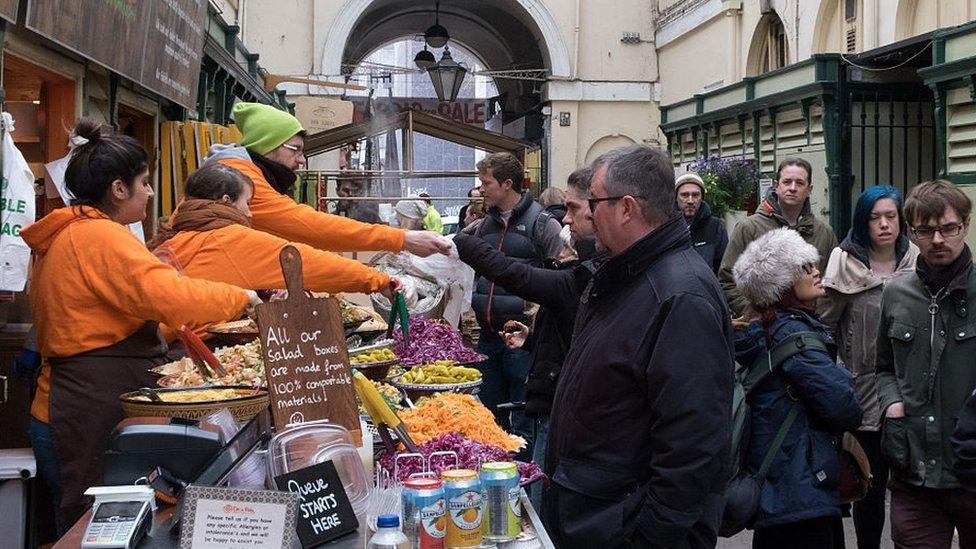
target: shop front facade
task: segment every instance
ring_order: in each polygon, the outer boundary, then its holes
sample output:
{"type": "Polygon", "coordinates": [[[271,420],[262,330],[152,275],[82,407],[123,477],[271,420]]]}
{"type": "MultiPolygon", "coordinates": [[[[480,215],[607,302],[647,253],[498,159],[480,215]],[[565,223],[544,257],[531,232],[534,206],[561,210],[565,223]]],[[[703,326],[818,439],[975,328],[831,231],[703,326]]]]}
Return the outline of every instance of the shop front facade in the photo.
{"type": "MultiPolygon", "coordinates": [[[[816,47],[843,51],[797,55],[788,28],[785,37],[767,29],[760,39],[766,45],[759,56],[744,54],[738,65],[746,75],[727,85],[710,86],[662,106],[662,129],[679,173],[693,161],[706,156],[743,157],[755,161],[766,178],[773,178],[777,163],[787,156],[802,157],[814,166],[812,209],[841,236],[849,229],[854,202],[865,188],[877,184],[891,184],[905,194],[919,182],[943,176],[971,192],[976,136],[972,130],[976,119],[971,82],[976,51],[972,44],[976,23],[925,30],[934,23],[931,17],[915,24],[900,23],[898,33],[921,32],[865,51],[857,46],[867,42],[865,26],[853,26],[873,2],[853,2],[852,42],[834,49],[826,28],[816,47]],[[787,48],[779,56],[777,47],[787,48]],[[843,52],[848,45],[855,51],[843,52]]],[[[675,85],[692,86],[704,78],[695,74],[683,80],[662,71],[663,90],[675,85]]],[[[698,41],[694,27],[663,46],[687,48],[698,41]]],[[[743,14],[760,7],[748,1],[737,8],[743,14]]],[[[876,32],[896,37],[893,18],[891,30],[884,25],[876,32]]],[[[718,19],[701,25],[732,25],[728,19],[718,19]]],[[[661,55],[662,69],[669,64],[667,51],[661,55]]],[[[836,17],[826,17],[821,5],[820,17],[836,23],[836,17]]],[[[920,5],[917,20],[927,14],[920,5]]],[[[737,16],[725,11],[724,18],[737,16]]]]}

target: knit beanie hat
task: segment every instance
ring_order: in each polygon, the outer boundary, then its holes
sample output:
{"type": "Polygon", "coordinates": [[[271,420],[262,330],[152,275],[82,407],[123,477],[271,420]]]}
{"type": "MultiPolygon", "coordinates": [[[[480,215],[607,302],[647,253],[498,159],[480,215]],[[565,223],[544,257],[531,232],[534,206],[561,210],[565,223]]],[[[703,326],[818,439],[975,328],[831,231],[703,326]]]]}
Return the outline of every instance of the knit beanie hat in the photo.
{"type": "Polygon", "coordinates": [[[781,298],[805,273],[803,266],[819,262],[819,253],[815,247],[803,240],[800,234],[790,228],[779,228],[766,233],[749,244],[733,266],[733,276],[737,287],[745,298],[757,309],[762,309],[778,302],[781,298]]]}
{"type": "Polygon", "coordinates": [[[304,131],[299,120],[287,112],[264,104],[241,102],[234,105],[233,111],[235,123],[242,135],[242,146],[259,154],[264,155],[279,147],[295,135],[304,131]]]}
{"type": "Polygon", "coordinates": [[[695,184],[700,188],[703,196],[706,194],[706,191],[704,183],[701,177],[697,173],[689,172],[678,177],[675,182],[675,193],[683,184],[695,184]]]}

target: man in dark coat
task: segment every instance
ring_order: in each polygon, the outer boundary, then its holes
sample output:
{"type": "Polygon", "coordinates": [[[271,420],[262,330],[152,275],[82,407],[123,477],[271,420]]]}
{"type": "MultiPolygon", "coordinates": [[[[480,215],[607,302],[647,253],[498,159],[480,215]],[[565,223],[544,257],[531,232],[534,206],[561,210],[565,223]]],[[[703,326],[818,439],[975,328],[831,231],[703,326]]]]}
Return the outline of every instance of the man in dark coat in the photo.
{"type": "MultiPolygon", "coordinates": [[[[461,233],[454,237],[460,259],[472,267],[477,274],[500,286],[511,294],[540,305],[531,333],[526,340],[527,327],[520,323],[514,323],[520,332],[503,334],[508,347],[526,349],[532,353],[532,365],[526,382],[525,399],[525,415],[535,421],[535,438],[532,458],[543,468],[544,464],[549,415],[560,372],[570,344],[580,296],[595,268],[596,253],[588,203],[591,170],[587,167],[576,170],[569,176],[566,197],[566,213],[562,218],[569,230],[578,259],[553,262],[543,267],[535,267],[507,256],[480,238],[461,233]]],[[[537,484],[532,490],[533,504],[540,505],[541,485],[537,484]]]]}
{"type": "Polygon", "coordinates": [[[731,419],[733,369],[730,316],[717,280],[700,256],[692,250],[687,226],[674,207],[674,173],[665,151],[637,145],[610,152],[594,161],[590,206],[596,237],[610,256],[593,275],[581,298],[571,346],[561,372],[551,412],[546,471],[552,481],[544,497],[544,519],[557,548],[714,548],[722,512],[731,419]]]}
{"type": "Polygon", "coordinates": [[[704,199],[706,192],[704,182],[698,174],[689,172],[677,178],[675,185],[675,198],[677,206],[683,215],[691,233],[692,245],[710,267],[714,273],[718,274],[728,241],[728,235],[723,222],[712,214],[710,206],[704,199]]]}
{"type": "MultiPolygon", "coordinates": [[[[479,225],[466,228],[506,255],[523,263],[540,266],[545,260],[558,257],[563,246],[559,234],[562,226],[523,190],[524,166],[512,153],[502,152],[488,155],[477,163],[480,189],[487,215],[479,225]]],[[[510,414],[498,411],[497,406],[503,403],[523,401],[525,397],[525,381],[531,366],[531,354],[523,349],[508,349],[498,334],[509,319],[527,323],[527,303],[520,297],[511,294],[484,277],[477,277],[471,303],[481,329],[477,351],[488,357],[477,366],[484,376],[479,396],[485,406],[494,412],[500,426],[526,439],[528,443],[521,456],[530,457],[534,430],[531,422],[520,410],[510,414]]]]}

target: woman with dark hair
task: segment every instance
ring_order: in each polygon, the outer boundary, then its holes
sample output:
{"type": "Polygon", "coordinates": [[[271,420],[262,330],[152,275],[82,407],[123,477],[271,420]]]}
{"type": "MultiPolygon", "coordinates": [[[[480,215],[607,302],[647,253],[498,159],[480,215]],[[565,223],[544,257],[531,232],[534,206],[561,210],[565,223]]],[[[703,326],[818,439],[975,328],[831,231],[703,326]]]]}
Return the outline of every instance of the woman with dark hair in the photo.
{"type": "MultiPolygon", "coordinates": [[[[353,260],[300,243],[291,242],[268,233],[252,229],[249,202],[253,194],[251,181],[234,168],[220,163],[209,163],[190,175],[186,183],[184,198],[168,223],[162,225],[147,246],[155,252],[165,251],[182,269],[187,276],[231,284],[252,290],[283,289],[285,285],[279,255],[284,247],[290,245],[298,249],[302,257],[304,285],[308,290],[324,292],[380,292],[390,297],[392,289],[399,287],[399,283],[385,274],[353,260]]],[[[192,326],[195,330],[205,332],[206,326],[192,326]]]]}
{"type": "Polygon", "coordinates": [[[853,517],[859,549],[879,548],[885,519],[885,499],[888,476],[888,466],[880,451],[880,429],[881,417],[875,375],[876,341],[880,321],[882,292],[887,283],[897,276],[914,271],[919,250],[908,238],[906,221],[902,213],[902,200],[897,190],[890,186],[875,186],[864,191],[858,199],[853,216],[853,225],[845,239],[831,254],[823,281],[827,296],[819,303],[823,320],[832,330],[837,340],[841,362],[855,377],[855,387],[864,413],[861,426],[854,434],[869,459],[873,480],[867,495],[853,504],[853,517]]]}
{"type": "Polygon", "coordinates": [[[112,429],[124,416],[118,400],[120,394],[156,383],[147,370],[166,361],[167,347],[157,326],[160,322],[173,326],[219,322],[237,318],[257,295],[234,286],[187,278],[152,255],[125,226],[145,219],[147,200],[153,196],[146,152],[132,137],[111,134],[90,120],[82,119],[73,131],[73,141],[79,143],[66,168],[65,183],[73,198],[69,206],[52,212],[20,233],[37,257],[32,276],[31,298],[40,352],[44,361],[32,407],[31,439],[43,474],[60,497],[60,530],[70,526],[80,517],[89,504],[82,492],[101,481],[101,463],[112,429]]]}
{"type": "MultiPolygon", "coordinates": [[[[781,363],[750,392],[748,402],[751,408],[751,436],[747,453],[747,465],[752,472],[758,471],[782,426],[787,425],[786,435],[772,460],[760,494],[760,502],[754,525],[753,548],[774,549],[806,548],[833,549],[842,537],[838,491],[839,467],[836,445],[842,432],[855,429],[860,425],[862,412],[854,392],[852,375],[836,365],[832,355],[810,348],[792,356],[781,363]]],[[[831,348],[833,343],[825,326],[815,313],[816,303],[824,294],[818,269],[819,253],[794,230],[782,227],[766,233],[748,245],[733,267],[734,281],[756,316],[746,327],[736,326],[736,358],[739,363],[750,365],[785,339],[799,332],[814,332],[831,348]]]]}

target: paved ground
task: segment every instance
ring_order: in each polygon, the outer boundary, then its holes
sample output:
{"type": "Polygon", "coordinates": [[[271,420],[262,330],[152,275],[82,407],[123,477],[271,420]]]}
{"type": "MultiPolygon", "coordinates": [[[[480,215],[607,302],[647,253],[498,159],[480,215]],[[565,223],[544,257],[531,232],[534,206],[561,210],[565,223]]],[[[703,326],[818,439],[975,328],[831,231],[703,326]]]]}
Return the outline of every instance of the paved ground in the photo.
{"type": "MultiPolygon", "coordinates": [[[[716,548],[720,549],[750,549],[752,541],[752,531],[746,531],[733,538],[727,539],[720,538],[716,548]]],[[[853,522],[851,518],[844,518],[844,524],[846,545],[846,549],[857,549],[856,539],[853,522]]],[[[893,549],[893,545],[891,541],[889,524],[886,521],[884,533],[882,537],[882,549],[893,549]]],[[[958,539],[954,539],[953,548],[959,548],[958,539]]]]}

